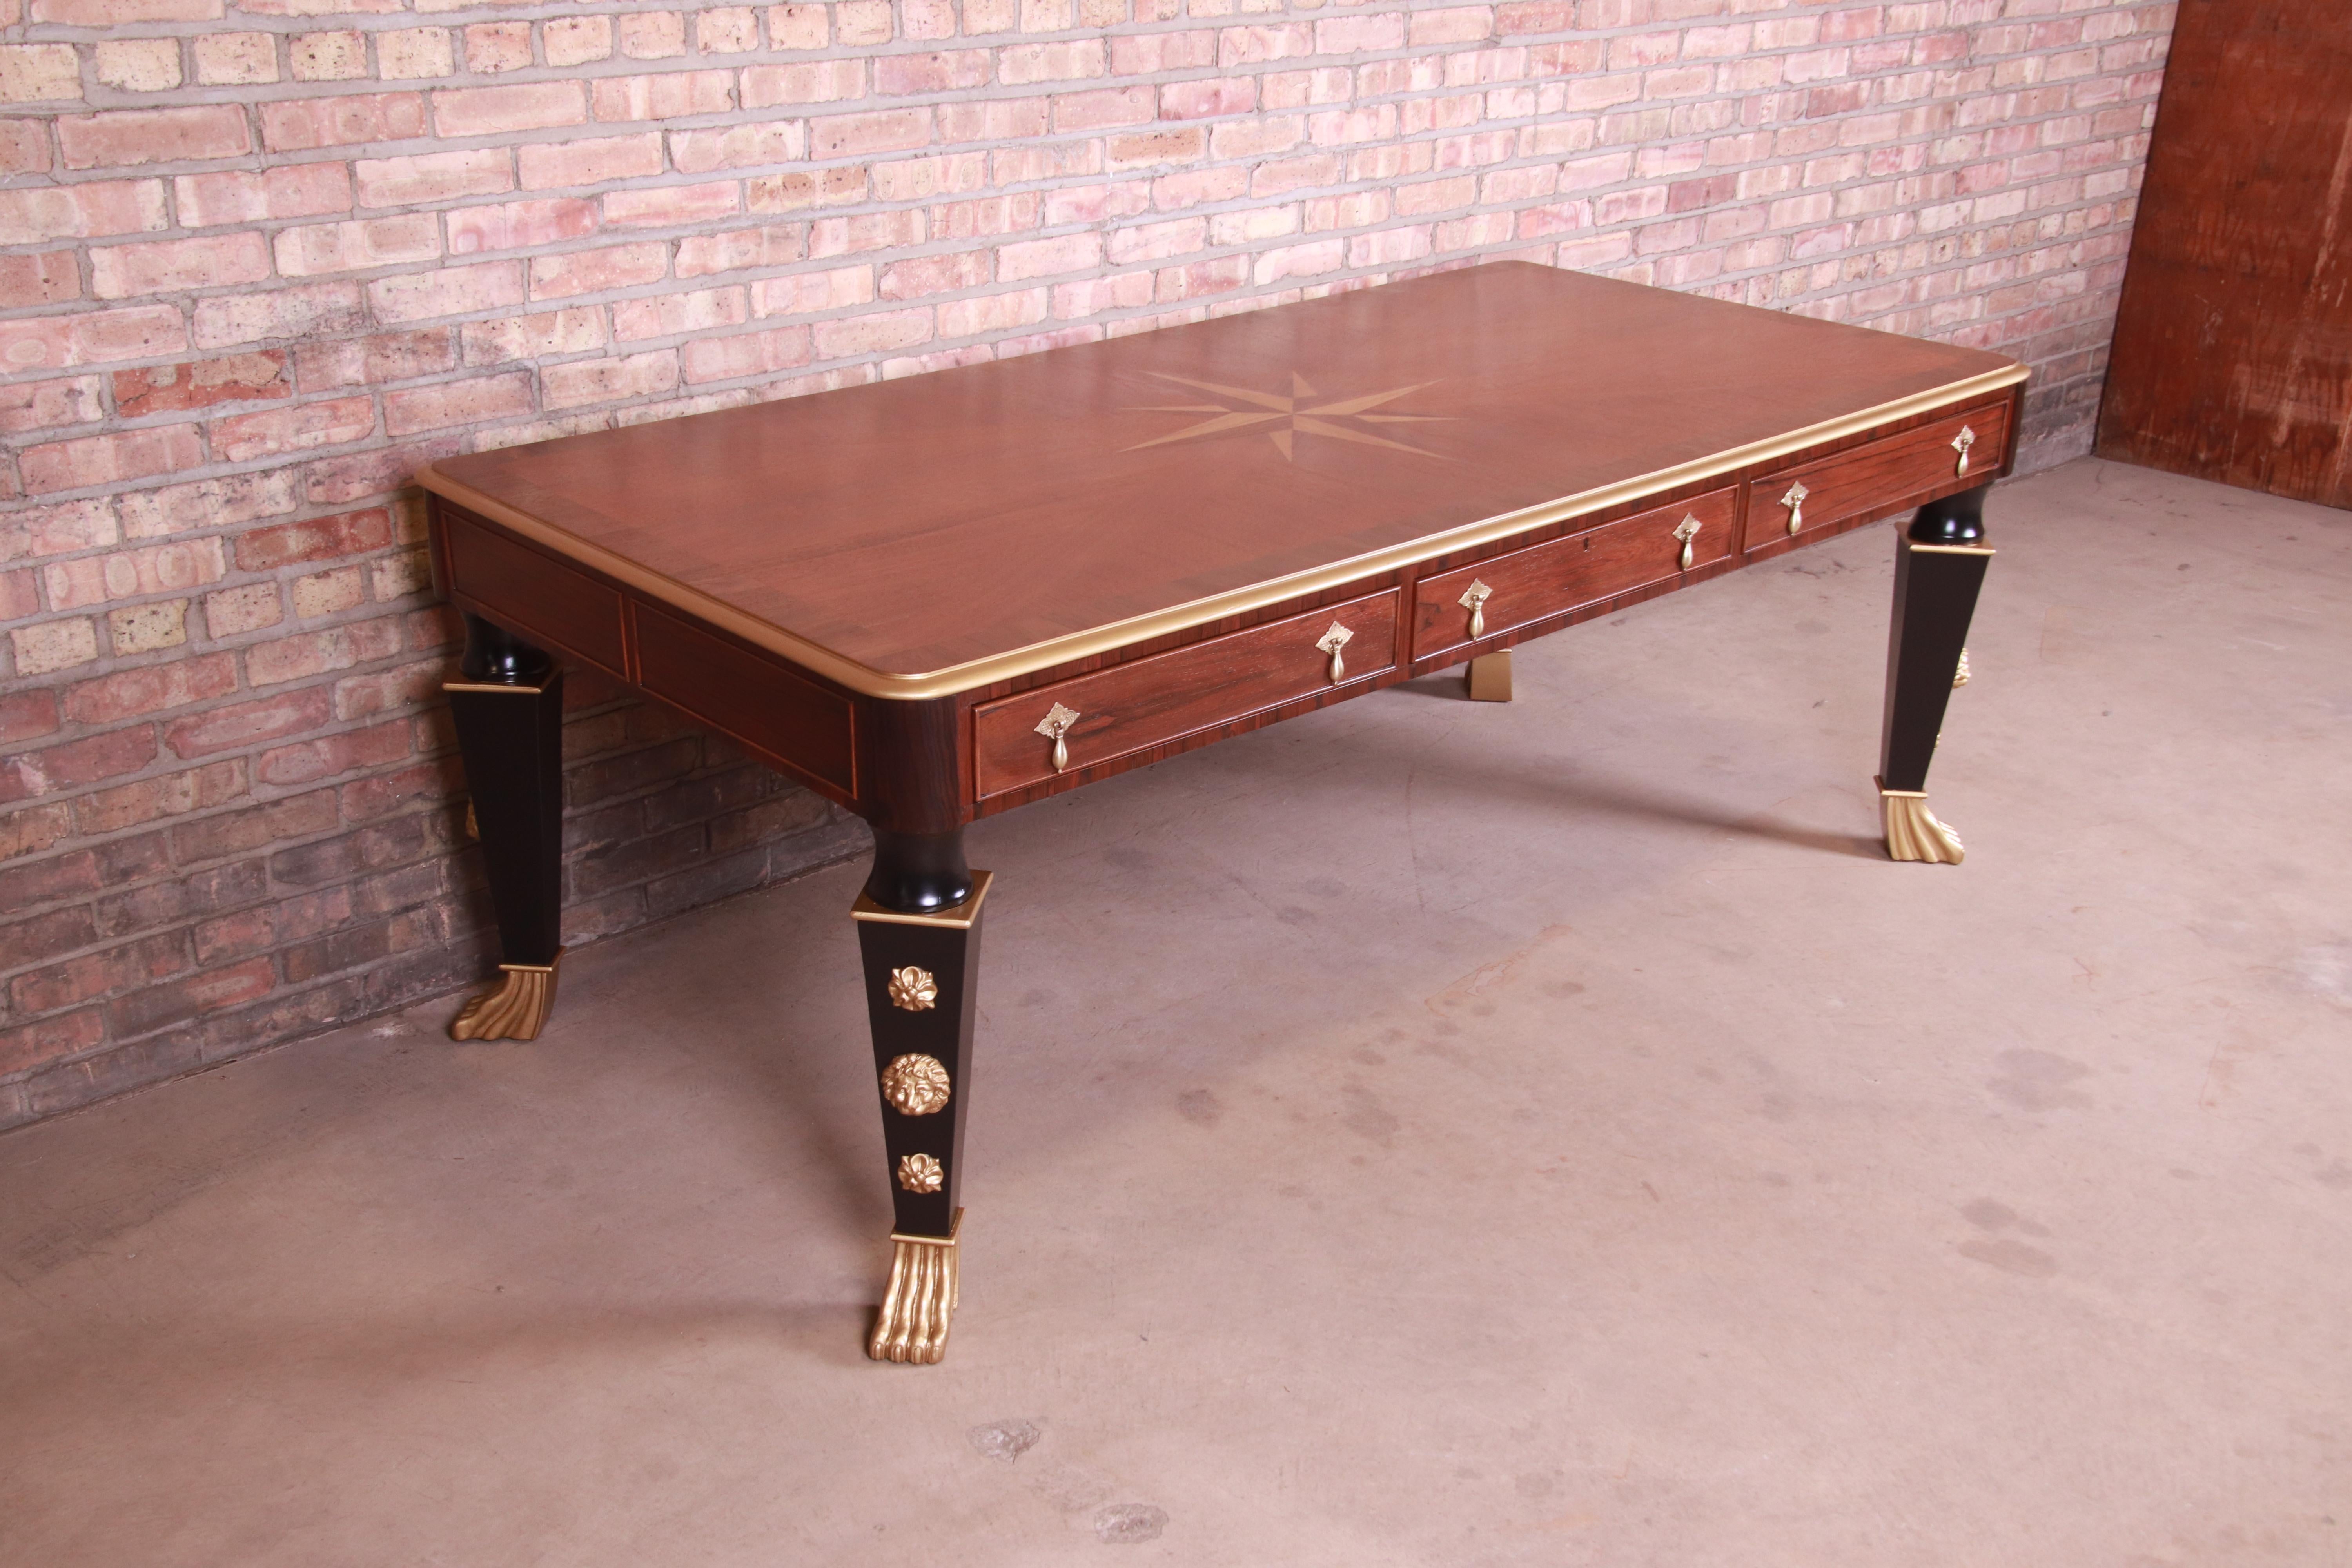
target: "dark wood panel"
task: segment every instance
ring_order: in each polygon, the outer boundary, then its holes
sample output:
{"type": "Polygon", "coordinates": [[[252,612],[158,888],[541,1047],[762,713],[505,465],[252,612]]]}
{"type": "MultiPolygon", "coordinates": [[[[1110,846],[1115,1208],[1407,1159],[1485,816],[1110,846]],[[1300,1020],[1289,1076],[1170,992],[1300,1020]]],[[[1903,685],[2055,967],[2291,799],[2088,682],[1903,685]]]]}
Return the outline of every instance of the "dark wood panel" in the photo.
{"type": "Polygon", "coordinates": [[[1329,657],[1317,643],[1335,623],[1352,634],[1342,649],[1343,677],[1336,689],[1367,689],[1372,678],[1395,668],[1399,595],[1392,589],[1022,693],[974,710],[974,786],[982,799],[1055,778],[1053,741],[1035,728],[1058,704],[1079,715],[1065,734],[1069,774],[1294,700],[1333,691],[1329,657]]]}
{"type": "Polygon", "coordinates": [[[855,730],[850,700],[767,658],[642,604],[634,607],[641,687],[648,692],[804,775],[849,795],[856,793],[855,730]]]}
{"type": "Polygon", "coordinates": [[[2181,0],[2132,240],[2099,426],[2099,455],[2340,507],[2352,507],[2352,17],[2344,0],[2181,0]]]}
{"type": "Polygon", "coordinates": [[[1838,456],[1767,471],[1747,485],[1745,550],[1751,552],[1794,540],[1802,542],[1834,524],[1922,503],[1935,495],[1965,488],[2000,472],[2008,459],[2009,409],[2006,404],[1998,404],[1937,421],[1903,435],[1878,439],[1838,456]],[[1800,486],[1803,495],[1790,504],[1800,486]]]}
{"type": "Polygon", "coordinates": [[[481,605],[482,613],[500,625],[566,650],[627,679],[622,596],[616,590],[498,532],[460,508],[443,503],[437,509],[451,591],[481,605]]]}
{"type": "Polygon", "coordinates": [[[1416,587],[1412,655],[1417,659],[1459,647],[1469,657],[1531,623],[1654,583],[1669,582],[1729,556],[1736,547],[1738,490],[1726,488],[1612,523],[1423,579],[1416,587]],[[1475,613],[1461,602],[1475,582],[1492,590],[1476,615],[1483,629],[1475,646],[1469,632],[1475,613]],[[1685,542],[1675,535],[1686,518],[1697,528],[1688,542],[1691,563],[1681,564],[1685,542]]]}
{"type": "Polygon", "coordinates": [[[908,676],[1015,653],[1422,542],[1468,524],[1615,485],[2015,368],[2000,356],[1527,264],[1496,263],[1046,353],[443,460],[437,473],[643,570],[648,593],[668,582],[705,595],[874,671],[908,676]]]}

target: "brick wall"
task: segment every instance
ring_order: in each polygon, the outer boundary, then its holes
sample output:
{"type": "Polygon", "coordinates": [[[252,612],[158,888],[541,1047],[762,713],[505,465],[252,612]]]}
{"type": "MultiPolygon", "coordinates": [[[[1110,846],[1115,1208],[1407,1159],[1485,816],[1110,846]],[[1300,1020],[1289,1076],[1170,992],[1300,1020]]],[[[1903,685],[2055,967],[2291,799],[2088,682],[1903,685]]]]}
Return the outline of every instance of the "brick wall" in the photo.
{"type": "MultiPolygon", "coordinates": [[[[1046,348],[1488,257],[1520,257],[2003,351],[2036,364],[2025,437],[2029,465],[2085,452],[2172,6],[2156,0],[1515,0],[1491,5],[1184,0],[861,0],[772,5],[365,0],[0,0],[0,1127],[454,986],[486,968],[485,911],[436,684],[451,661],[452,616],[429,595],[412,468],[432,457],[1046,348]]],[[[606,934],[852,851],[856,826],[656,710],[577,679],[570,740],[570,938],[606,934]]]]}

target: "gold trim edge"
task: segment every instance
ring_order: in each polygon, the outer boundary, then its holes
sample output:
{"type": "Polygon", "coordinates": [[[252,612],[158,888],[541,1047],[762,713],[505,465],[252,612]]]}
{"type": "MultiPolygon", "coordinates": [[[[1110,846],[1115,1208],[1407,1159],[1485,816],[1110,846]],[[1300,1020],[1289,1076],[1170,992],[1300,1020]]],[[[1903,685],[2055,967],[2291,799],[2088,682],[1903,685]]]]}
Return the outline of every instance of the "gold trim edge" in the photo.
{"type": "Polygon", "coordinates": [[[1704,479],[2029,380],[2030,366],[2014,364],[1736,448],[1311,569],[940,669],[908,676],[881,672],[759,618],[530,515],[425,465],[415,476],[422,487],[635,588],[866,696],[914,701],[950,695],[1343,584],[1704,479]]]}
{"type": "Polygon", "coordinates": [[[974,869],[972,893],[964,902],[935,914],[909,913],[885,909],[861,890],[853,906],[852,916],[855,921],[962,929],[968,929],[979,920],[982,904],[992,882],[992,871],[974,869]]]}

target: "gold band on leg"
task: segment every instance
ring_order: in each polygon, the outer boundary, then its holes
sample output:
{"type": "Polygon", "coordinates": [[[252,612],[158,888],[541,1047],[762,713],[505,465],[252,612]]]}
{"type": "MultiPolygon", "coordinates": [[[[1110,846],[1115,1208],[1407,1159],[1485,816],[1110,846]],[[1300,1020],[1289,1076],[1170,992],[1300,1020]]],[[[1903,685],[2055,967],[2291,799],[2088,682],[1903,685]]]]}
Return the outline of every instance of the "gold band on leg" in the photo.
{"type": "Polygon", "coordinates": [[[1510,650],[1506,649],[1470,659],[1467,666],[1467,696],[1473,701],[1508,702],[1513,696],[1510,650]]]}
{"type": "Polygon", "coordinates": [[[958,1208],[946,1238],[893,1234],[894,1254],[889,1281],[867,1349],[872,1360],[932,1365],[942,1360],[951,1319],[959,1296],[958,1239],[963,1210],[958,1208]]]}
{"type": "Polygon", "coordinates": [[[540,1033],[552,1006],[562,949],[559,948],[552,960],[546,965],[501,964],[502,977],[498,984],[471,997],[448,1026],[449,1037],[456,1040],[508,1038],[531,1041],[540,1033]]]}
{"type": "Polygon", "coordinates": [[[1965,854],[1959,836],[1928,809],[1926,792],[1888,790],[1881,783],[1880,789],[1884,831],[1888,854],[1893,860],[1957,865],[1962,862],[1965,854]]]}

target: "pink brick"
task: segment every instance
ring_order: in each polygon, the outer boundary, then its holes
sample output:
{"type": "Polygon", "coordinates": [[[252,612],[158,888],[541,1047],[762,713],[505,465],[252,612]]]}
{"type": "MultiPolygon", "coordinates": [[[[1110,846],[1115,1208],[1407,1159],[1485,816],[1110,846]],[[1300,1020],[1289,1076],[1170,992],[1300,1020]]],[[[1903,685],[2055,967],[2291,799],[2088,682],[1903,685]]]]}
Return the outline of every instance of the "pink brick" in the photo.
{"type": "Polygon", "coordinates": [[[223,419],[211,426],[210,436],[215,451],[225,460],[233,462],[361,440],[374,432],[374,404],[367,397],[351,397],[268,410],[223,419]]]}
{"type": "Polygon", "coordinates": [[[811,226],[808,250],[811,258],[818,258],[919,244],[926,237],[925,215],[916,210],[898,210],[820,220],[811,226]]]}
{"type": "Polygon", "coordinates": [[[746,110],[781,106],[835,102],[865,96],[866,70],[863,60],[845,59],[746,68],[741,74],[741,100],[746,110]]]}
{"type": "Polygon", "coordinates": [[[456,209],[446,215],[450,255],[460,256],[505,249],[535,247],[593,234],[597,226],[597,204],[585,198],[552,198],[456,209]]]}
{"type": "Polygon", "coordinates": [[[815,323],[811,330],[817,353],[826,358],[835,358],[899,350],[931,341],[935,323],[929,309],[871,313],[815,323]]]}
{"type": "Polygon", "coordinates": [[[182,425],[89,437],[33,447],[21,453],[17,462],[26,491],[35,495],[99,485],[111,484],[196,468],[205,461],[202,445],[193,426],[182,425]]]}
{"type": "Polygon", "coordinates": [[[939,335],[946,339],[1005,331],[1036,324],[1048,317],[1049,291],[1041,288],[940,303],[937,310],[939,335]]]}
{"type": "Polygon", "coordinates": [[[142,23],[215,21],[224,16],[223,0],[32,0],[29,16],[34,22],[79,26],[100,27],[142,23]]]}
{"type": "Polygon", "coordinates": [[[1082,270],[1100,264],[1103,258],[1103,240],[1098,234],[1080,234],[1055,238],[1010,244],[999,247],[997,275],[1003,281],[1018,281],[1026,279],[1082,270]]]}
{"type": "Polygon", "coordinates": [[[79,272],[72,251],[59,250],[44,253],[0,257],[0,310],[68,301],[79,297],[79,272]]]}
{"type": "Polygon", "coordinates": [[[750,318],[745,290],[739,286],[619,301],[611,308],[614,337],[622,342],[704,332],[715,327],[740,325],[750,318]]]}
{"type": "Polygon", "coordinates": [[[570,142],[525,144],[517,151],[518,165],[524,189],[545,190],[658,175],[664,165],[662,139],[658,132],[570,142]]]}
{"type": "Polygon", "coordinates": [[[938,293],[961,291],[989,282],[990,266],[986,253],[961,251],[937,256],[912,258],[884,267],[879,280],[879,296],[891,300],[909,300],[938,293]]]}
{"type": "Polygon", "coordinates": [[[299,343],[294,351],[295,379],[305,393],[375,384],[448,371],[457,365],[455,334],[447,328],[374,334],[367,337],[299,343]]]}
{"type": "Polygon", "coordinates": [[[116,111],[59,118],[57,130],[63,166],[74,170],[240,156],[254,151],[247,113],[240,106],[222,106],[116,111]]]}
{"type": "Polygon", "coordinates": [[[593,83],[593,117],[600,121],[661,120],[728,112],[734,108],[734,73],[727,71],[703,71],[602,78],[593,83]]]}
{"type": "Polygon", "coordinates": [[[281,351],[263,351],[220,358],[115,372],[110,379],[117,410],[125,418],[206,407],[222,403],[283,400],[292,392],[286,374],[287,355],[281,351]]]}
{"type": "Polygon", "coordinates": [[[989,84],[992,72],[992,58],[987,50],[971,49],[931,53],[880,57],[874,63],[874,90],[880,95],[905,95],[967,90],[989,84]]]}
{"type": "Polygon", "coordinates": [[[674,266],[675,276],[684,279],[733,270],[784,265],[803,259],[806,251],[804,230],[798,225],[771,225],[681,239],[674,266]]]}
{"type": "Polygon", "coordinates": [[[676,389],[679,381],[678,359],[674,350],[625,357],[583,361],[545,367],[541,376],[546,407],[550,410],[667,395],[676,389]]]}
{"type": "Polygon", "coordinates": [[[411,754],[408,724],[396,721],[266,750],[255,762],[255,776],[264,784],[280,786],[298,785],[369,767],[375,767],[405,759],[411,754]]]}
{"type": "Polygon", "coordinates": [[[403,275],[375,280],[367,285],[367,299],[377,320],[386,323],[416,321],[472,313],[521,303],[525,297],[524,265],[521,261],[499,261],[460,267],[446,266],[430,272],[403,275]]]}
{"type": "Polygon", "coordinates": [[[147,666],[80,682],[67,690],[62,707],[68,720],[85,724],[110,724],[215,699],[236,689],[235,657],[222,653],[195,656],[167,664],[147,666]]]}
{"type": "Polygon", "coordinates": [[[464,361],[467,365],[489,365],[588,351],[604,346],[605,340],[603,311],[593,308],[571,308],[549,312],[465,323],[459,330],[464,361]]]}
{"type": "Polygon", "coordinates": [[[503,148],[483,148],[392,158],[357,161],[352,167],[360,205],[373,207],[404,207],[474,196],[499,195],[514,189],[512,153],[503,148]]]}
{"type": "Polygon", "coordinates": [[[75,185],[0,190],[0,245],[32,245],[62,238],[90,238],[167,228],[162,180],[97,181],[75,185]]]}
{"type": "Polygon", "coordinates": [[[195,346],[208,350],[240,347],[268,340],[319,335],[358,330],[366,323],[366,304],[360,285],[349,282],[329,282],[258,290],[200,300],[194,313],[195,346]]]}
{"type": "Polygon", "coordinates": [[[803,134],[800,122],[788,121],[701,131],[675,131],[668,133],[671,162],[677,172],[691,175],[728,169],[791,163],[803,156],[803,134]]]}
{"type": "Polygon", "coordinates": [[[384,397],[386,432],[395,437],[422,431],[516,416],[532,412],[531,381],[528,374],[505,374],[387,393],[384,397]]]}
{"type": "MultiPolygon", "coordinates": [[[[102,379],[95,375],[0,384],[0,433],[23,434],[94,422],[103,417],[102,379]]],[[[0,621],[16,617],[0,613],[0,621]]]]}
{"type": "Polygon", "coordinates": [[[276,235],[274,248],[278,272],[289,278],[364,269],[430,260],[441,253],[440,226],[434,215],[426,213],[282,229],[276,235]]]}
{"type": "Polygon", "coordinates": [[[530,298],[534,300],[568,297],[647,283],[661,279],[667,272],[667,248],[656,241],[534,258],[530,263],[530,298]]]}
{"type": "Polygon", "coordinates": [[[733,215],[740,209],[740,187],[730,182],[706,184],[645,187],[611,192],[601,198],[604,222],[615,226],[664,226],[687,225],[733,215]]]}
{"type": "Polygon", "coordinates": [[[698,384],[767,374],[808,364],[813,357],[810,329],[803,324],[728,337],[700,338],[683,345],[680,353],[683,374],[688,383],[698,384]]]}
{"type": "Polygon", "coordinates": [[[391,514],[381,507],[251,530],[237,539],[236,553],[238,569],[247,572],[269,571],[285,565],[366,553],[385,548],[392,541],[391,514]]]}
{"type": "Polygon", "coordinates": [[[1166,120],[1186,120],[1249,113],[1255,106],[1255,81],[1246,77],[1201,79],[1171,84],[1160,89],[1160,118],[1166,120]]]}
{"type": "Polygon", "coordinates": [[[414,138],[425,133],[425,100],[416,92],[362,94],[268,102],[260,106],[264,144],[273,152],[299,151],[414,138]]]}
{"type": "Polygon", "coordinates": [[[188,343],[181,311],[172,307],[134,307],[84,314],[55,315],[0,322],[0,364],[12,374],[183,352],[188,343]]]}
{"type": "Polygon", "coordinates": [[[754,315],[764,317],[784,314],[807,314],[867,303],[876,298],[872,268],[863,266],[814,273],[803,273],[761,281],[751,286],[751,300],[754,315]]]}
{"type": "Polygon", "coordinates": [[[226,558],[221,539],[213,538],[159,545],[49,564],[41,571],[51,610],[75,609],[115,600],[187,590],[218,581],[226,572],[226,558]]]}
{"type": "Polygon", "coordinates": [[[445,89],[433,93],[432,112],[435,133],[446,137],[490,135],[576,124],[587,120],[587,97],[584,84],[578,81],[551,81],[478,88],[445,89]]]}
{"type": "Polygon", "coordinates": [[[289,164],[259,172],[232,171],[177,176],[173,183],[178,215],[184,226],[197,227],[309,216],[348,211],[352,205],[352,183],[343,164],[332,163],[289,164]]]}
{"type": "Polygon", "coordinates": [[[810,121],[810,156],[823,159],[866,155],[925,146],[931,142],[932,123],[929,110],[912,109],[872,113],[820,118],[810,121]]]}
{"type": "Polygon", "coordinates": [[[1007,86],[1043,81],[1060,81],[1104,76],[1108,69],[1108,52],[1102,39],[1088,39],[1057,43],[1008,46],[998,51],[998,79],[1007,86]]]}
{"type": "Polygon", "coordinates": [[[391,657],[402,651],[400,633],[394,618],[383,618],[355,622],[316,632],[284,636],[253,645],[244,651],[247,681],[256,689],[391,657]]]}

